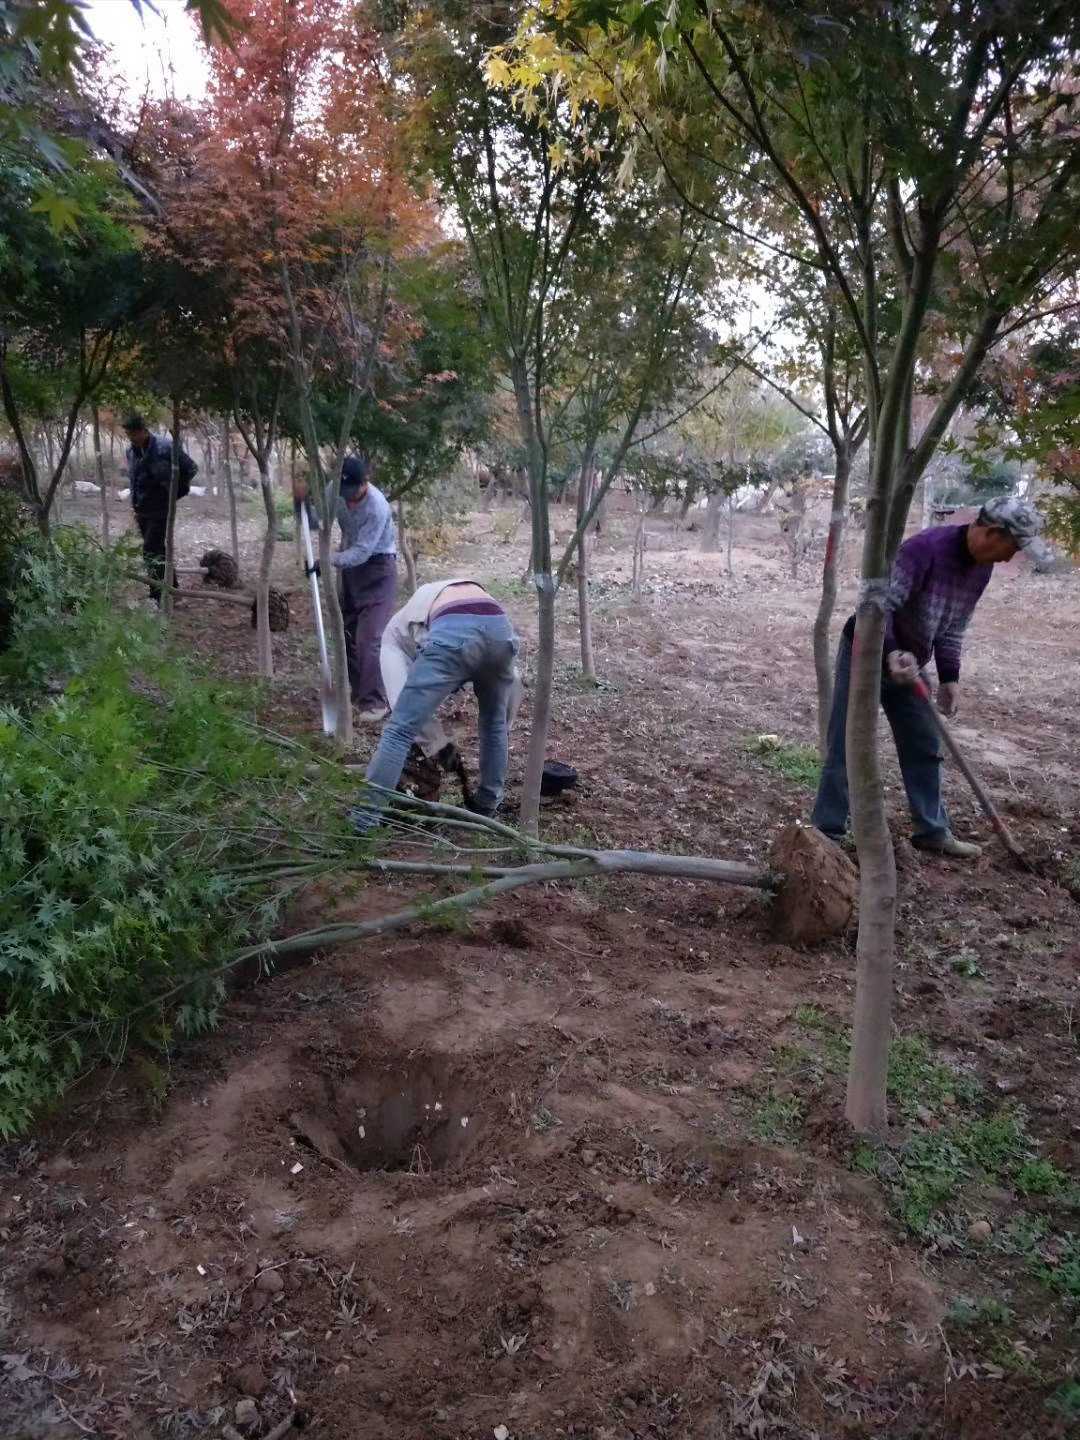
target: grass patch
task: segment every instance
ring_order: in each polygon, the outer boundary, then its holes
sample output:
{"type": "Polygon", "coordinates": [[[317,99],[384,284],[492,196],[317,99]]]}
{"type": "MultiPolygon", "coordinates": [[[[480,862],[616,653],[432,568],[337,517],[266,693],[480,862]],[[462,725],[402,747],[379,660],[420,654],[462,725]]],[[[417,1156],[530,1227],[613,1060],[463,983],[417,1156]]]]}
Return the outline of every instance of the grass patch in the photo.
{"type": "Polygon", "coordinates": [[[1072,1309],[1080,1308],[1080,1237],[1068,1232],[1063,1238],[1052,1265],[1039,1257],[1034,1260],[1031,1267],[1034,1275],[1054,1293],[1069,1303],[1072,1309]]]}
{"type": "Polygon", "coordinates": [[[800,1097],[788,1095],[783,1096],[770,1092],[757,1106],[750,1117],[750,1132],[754,1137],[768,1143],[791,1144],[797,1140],[801,1130],[805,1107],[800,1097]]]}
{"type": "Polygon", "coordinates": [[[819,756],[816,747],[800,743],[784,741],[777,735],[757,735],[747,737],[743,744],[746,751],[789,780],[809,788],[816,788],[819,781],[821,768],[819,756]]]}
{"type": "Polygon", "coordinates": [[[1080,1381],[1069,1379],[1046,1401],[1046,1408],[1053,1413],[1070,1420],[1080,1421],[1080,1381]]]}
{"type": "Polygon", "coordinates": [[[1050,1161],[1036,1158],[1024,1162],[1018,1169],[1014,1178],[1014,1185],[1018,1192],[1024,1195],[1054,1196],[1059,1194],[1067,1187],[1068,1177],[1050,1161]]]}
{"type": "Polygon", "coordinates": [[[944,1319],[945,1325],[955,1330],[967,1331],[998,1327],[1011,1324],[1015,1317],[1013,1311],[999,1300],[989,1297],[973,1299],[959,1295],[952,1303],[944,1319]]]}
{"type": "Polygon", "coordinates": [[[979,1084],[934,1057],[927,1042],[918,1035],[903,1035],[894,1039],[890,1052],[888,1079],[889,1097],[905,1117],[910,1119],[922,1108],[938,1113],[957,1103],[970,1104],[978,1098],[979,1084]]]}
{"type": "MultiPolygon", "coordinates": [[[[892,1151],[860,1147],[854,1159],[856,1168],[878,1176],[888,1189],[895,1214],[913,1235],[930,1240],[949,1235],[958,1238],[965,1223],[959,1211],[964,1192],[970,1187],[988,1183],[1017,1184],[1017,1178],[1033,1163],[1033,1143],[1027,1131],[1024,1110],[1015,1106],[1001,1109],[985,1117],[959,1115],[937,1129],[918,1132],[900,1150],[892,1151]]],[[[1019,1245],[1025,1238],[1018,1229],[1015,1239],[1019,1245]]],[[[1080,1286],[1080,1252],[1076,1277],[1080,1286]]]]}

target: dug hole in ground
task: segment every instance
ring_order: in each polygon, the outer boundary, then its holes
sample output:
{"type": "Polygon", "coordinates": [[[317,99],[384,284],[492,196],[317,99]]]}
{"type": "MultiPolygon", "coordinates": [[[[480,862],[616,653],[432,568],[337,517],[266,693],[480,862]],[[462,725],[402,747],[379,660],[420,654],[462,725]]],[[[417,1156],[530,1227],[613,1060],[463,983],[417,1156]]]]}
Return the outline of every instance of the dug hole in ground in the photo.
{"type": "MultiPolygon", "coordinates": [[[[966,867],[911,851],[893,754],[885,762],[901,883],[891,1152],[854,1147],[841,1115],[854,970],[853,934],[800,949],[771,934],[767,897],[744,889],[631,876],[518,892],[450,931],[424,929],[333,953],[235,993],[216,1034],[176,1051],[156,1109],[135,1069],[95,1077],[36,1138],[3,1152],[0,1398],[7,1434],[67,1437],[265,1436],[293,1413],[328,1440],[479,1437],[962,1437],[966,1440],[1067,1434],[1074,1301],[1080,1300],[1077,1195],[1077,929],[1078,580],[1011,567],[996,575],[967,636],[962,714],[955,729],[1023,843],[1051,858],[1040,877],[1024,876],[996,846],[957,775],[947,779],[954,828],[988,841],[982,859],[966,867]]],[[[809,814],[816,732],[809,627],[817,599],[814,566],[793,583],[774,518],[740,517],[732,578],[687,535],[655,521],[640,601],[630,595],[632,516],[614,515],[595,554],[597,689],[578,681],[572,590],[561,598],[551,754],[578,767],[579,789],[541,816],[546,839],[741,859],[766,869],[773,836],[809,814]]],[[[274,641],[279,676],[263,719],[301,736],[319,730],[312,627],[290,545],[279,546],[275,582],[293,590],[293,621],[274,641]]],[[[529,641],[536,609],[521,584],[527,534],[500,544],[490,514],[475,514],[455,554],[421,561],[421,580],[458,571],[485,577],[529,641]]],[[[228,674],[250,674],[254,647],[246,611],[179,603],[180,641],[228,674]]],[[[378,881],[347,897],[310,893],[290,924],[399,910],[418,893],[416,883],[378,881]]],[[[190,563],[222,539],[226,522],[209,500],[184,504],[179,548],[190,563]]],[[[475,768],[472,700],[458,696],[448,708],[475,768]]],[[[512,742],[510,797],[519,790],[529,701],[512,742]]],[[[242,569],[253,575],[259,533],[247,524],[242,569]]],[[[836,632],[854,588],[849,564],[836,632]]]]}

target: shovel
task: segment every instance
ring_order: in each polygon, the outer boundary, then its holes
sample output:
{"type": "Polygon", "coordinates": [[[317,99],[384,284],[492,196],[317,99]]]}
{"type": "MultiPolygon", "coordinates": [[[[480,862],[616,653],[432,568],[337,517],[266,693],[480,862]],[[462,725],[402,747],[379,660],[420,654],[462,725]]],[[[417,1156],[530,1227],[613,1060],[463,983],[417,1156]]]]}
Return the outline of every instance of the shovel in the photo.
{"type": "Polygon", "coordinates": [[[1034,870],[1024,851],[1009,829],[987,792],[960,750],[943,717],[934,702],[927,684],[920,674],[912,683],[915,692],[926,704],[935,726],[946,748],[971,788],[981,808],[1011,856],[1026,869],[1034,870]]]}
{"type": "Polygon", "coordinates": [[[320,694],[324,734],[330,736],[337,732],[337,708],[325,632],[318,575],[315,573],[312,541],[306,504],[300,503],[300,522],[306,565],[311,587],[313,611],[320,656],[320,694]]]}

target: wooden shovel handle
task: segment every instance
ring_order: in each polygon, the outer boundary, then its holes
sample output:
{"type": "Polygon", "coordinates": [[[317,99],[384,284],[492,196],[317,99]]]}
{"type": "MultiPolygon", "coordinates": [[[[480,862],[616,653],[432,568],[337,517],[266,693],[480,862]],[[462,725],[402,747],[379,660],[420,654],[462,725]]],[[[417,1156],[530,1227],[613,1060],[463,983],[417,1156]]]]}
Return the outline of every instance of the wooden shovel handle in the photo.
{"type": "Polygon", "coordinates": [[[1010,831],[989,795],[965,758],[944,719],[934,703],[928,686],[920,676],[912,683],[916,694],[926,703],[934,724],[949,753],[971,788],[979,804],[1010,854],[1022,862],[1027,861],[1024,851],[1010,831]]]}

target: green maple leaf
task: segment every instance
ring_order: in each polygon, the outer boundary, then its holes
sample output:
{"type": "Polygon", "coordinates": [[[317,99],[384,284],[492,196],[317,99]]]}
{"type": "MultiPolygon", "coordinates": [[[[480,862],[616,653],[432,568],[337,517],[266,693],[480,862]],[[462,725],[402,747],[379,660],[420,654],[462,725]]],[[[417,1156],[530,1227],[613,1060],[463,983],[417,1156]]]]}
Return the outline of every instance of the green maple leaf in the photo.
{"type": "Polygon", "coordinates": [[[61,234],[68,230],[78,233],[79,203],[72,196],[62,194],[51,187],[47,187],[40,192],[37,200],[31,207],[32,212],[47,215],[51,227],[56,233],[61,234]]]}

